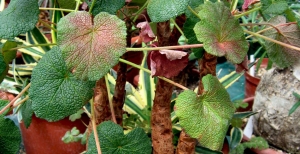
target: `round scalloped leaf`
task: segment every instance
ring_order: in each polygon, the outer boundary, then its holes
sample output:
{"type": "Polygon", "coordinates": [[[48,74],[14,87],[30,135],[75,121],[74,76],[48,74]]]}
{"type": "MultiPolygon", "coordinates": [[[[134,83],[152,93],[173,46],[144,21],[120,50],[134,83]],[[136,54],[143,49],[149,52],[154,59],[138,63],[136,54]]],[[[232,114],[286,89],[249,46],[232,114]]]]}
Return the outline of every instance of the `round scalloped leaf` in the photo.
{"type": "MultiPolygon", "coordinates": [[[[128,133],[129,134],[124,135],[123,128],[117,124],[114,123],[110,121],[106,121],[101,123],[101,124],[97,126],[97,132],[99,136],[99,141],[101,145],[101,150],[103,154],[112,154],[110,153],[119,154],[151,154],[152,150],[152,147],[151,142],[149,138],[142,128],[136,128],[128,133]]],[[[87,154],[93,154],[97,153],[96,145],[94,136],[94,132],[92,132],[88,140],[88,147],[87,154]]]]}
{"type": "MultiPolygon", "coordinates": [[[[270,19],[269,23],[273,26],[277,27],[277,30],[273,28],[263,33],[263,35],[276,40],[293,46],[300,47],[300,31],[299,27],[295,24],[286,24],[286,18],[283,16],[277,16],[270,19]],[[280,26],[277,25],[282,25],[280,26]]],[[[296,50],[285,47],[270,41],[266,41],[265,46],[269,57],[278,67],[283,68],[288,67],[294,64],[299,61],[300,52],[296,50]]]]}
{"type": "Polygon", "coordinates": [[[161,22],[169,20],[169,19],[177,16],[182,14],[186,10],[188,3],[189,5],[190,0],[150,0],[147,7],[147,12],[152,22],[161,22]]]}
{"type": "Polygon", "coordinates": [[[36,23],[38,20],[39,11],[38,0],[11,0],[9,5],[4,11],[0,12],[0,38],[5,39],[12,39],[20,34],[25,33],[30,30],[34,28],[36,23]]]}
{"type": "MultiPolygon", "coordinates": [[[[125,1],[123,0],[97,0],[95,3],[94,8],[93,6],[92,14],[95,15],[99,14],[101,12],[107,12],[111,14],[117,14],[115,13],[125,5],[125,1]]],[[[91,7],[92,1],[94,0],[88,0],[86,1],[89,7],[91,7]]]]}
{"type": "Polygon", "coordinates": [[[62,54],[66,62],[68,68],[71,69],[75,76],[80,79],[85,80],[90,80],[95,81],[99,79],[105,75],[109,70],[111,68],[118,63],[119,57],[126,52],[126,28],[125,23],[116,16],[103,12],[97,15],[92,19],[91,15],[87,12],[72,12],[60,20],[58,24],[58,43],[62,51],[62,54]]]}
{"type": "Polygon", "coordinates": [[[202,20],[196,24],[194,28],[195,33],[198,40],[204,44],[204,48],[207,52],[211,54],[219,57],[224,56],[230,61],[236,64],[241,63],[246,55],[248,50],[248,43],[245,39],[243,30],[240,26],[238,21],[232,16],[229,8],[225,6],[223,2],[218,2],[214,3],[207,1],[202,7],[201,11],[198,14],[202,20]]]}
{"type": "Polygon", "coordinates": [[[58,47],[54,47],[48,52],[47,52],[39,62],[37,66],[33,69],[31,81],[31,86],[29,90],[29,96],[32,102],[32,107],[37,117],[45,119],[49,121],[57,121],[77,112],[93,95],[93,88],[96,82],[77,80],[71,73],[67,68],[65,63],[61,55],[61,52],[58,47]]]}
{"type": "Polygon", "coordinates": [[[230,123],[230,119],[231,119],[234,113],[235,109],[226,90],[218,80],[217,78],[211,75],[205,75],[202,80],[204,86],[205,92],[203,95],[199,96],[191,90],[183,91],[178,97],[176,101],[175,108],[175,112],[179,119],[180,124],[189,135],[193,138],[197,138],[202,146],[206,147],[213,150],[221,150],[226,133],[230,123]]]}

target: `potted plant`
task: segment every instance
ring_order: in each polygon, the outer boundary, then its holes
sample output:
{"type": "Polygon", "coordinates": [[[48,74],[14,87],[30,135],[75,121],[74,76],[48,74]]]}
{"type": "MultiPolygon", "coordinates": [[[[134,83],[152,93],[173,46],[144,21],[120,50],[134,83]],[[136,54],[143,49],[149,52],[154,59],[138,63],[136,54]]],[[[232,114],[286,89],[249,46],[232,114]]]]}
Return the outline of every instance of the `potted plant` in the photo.
{"type": "MultiPolygon", "coordinates": [[[[282,34],[277,24],[272,23],[277,14],[288,13],[289,22],[282,25],[296,24],[297,14],[293,13],[286,2],[279,3],[262,1],[256,4],[245,0],[242,12],[238,12],[238,1],[226,2],[205,2],[189,0],[171,2],[159,0],[128,1],[120,0],[107,1],[85,0],[86,7],[82,7],[80,0],[73,1],[63,0],[54,1],[45,7],[39,7],[37,0],[30,0],[26,1],[14,0],[9,5],[0,15],[0,37],[3,42],[13,44],[1,48],[0,65],[0,71],[2,79],[6,76],[9,69],[9,64],[14,58],[14,52],[18,49],[23,53],[30,54],[23,57],[25,61],[35,63],[26,65],[26,69],[12,63],[11,68],[15,82],[23,83],[21,90],[17,97],[1,110],[1,115],[8,110],[18,107],[17,111],[29,111],[30,114],[22,116],[23,120],[30,119],[32,114],[49,122],[59,121],[83,109],[90,116],[90,121],[87,127],[86,137],[79,137],[78,132],[70,135],[81,138],[86,139],[87,146],[86,153],[112,153],[116,150],[120,153],[193,153],[197,151],[208,151],[218,153],[222,148],[226,135],[231,153],[241,151],[236,147],[247,146],[241,144],[242,133],[240,129],[242,119],[253,114],[252,112],[235,114],[235,109],[225,88],[216,76],[216,61],[218,56],[225,56],[231,63],[238,64],[243,62],[249,49],[248,42],[254,37],[264,40],[269,57],[274,63],[278,63],[277,52],[289,53],[285,49],[299,50],[297,45],[275,37],[267,31],[273,29],[277,30],[278,34],[282,34]],[[146,90],[143,97],[132,98],[126,88],[127,65],[140,69],[141,86],[146,90]],[[191,51],[198,61],[200,81],[196,93],[186,87],[189,58],[191,51]],[[246,27],[251,25],[240,24],[238,19],[260,11],[259,19],[272,19],[268,24],[256,23],[265,29],[260,31],[246,27]],[[35,27],[38,18],[39,10],[50,10],[51,21],[40,20],[43,24],[51,29],[51,44],[35,27]],[[143,52],[144,60],[140,65],[128,61],[124,55],[129,51],[138,51],[143,52]],[[135,32],[143,39],[142,47],[131,47],[131,39],[135,32]],[[108,73],[114,65],[119,65],[114,84],[108,73]],[[171,102],[174,86],[183,90],[176,98],[175,104],[171,102]],[[19,77],[21,72],[30,76],[30,81],[27,85],[23,77],[19,77]],[[136,22],[141,16],[145,17],[140,26],[136,22]],[[17,37],[25,33],[28,40],[23,40],[17,37]],[[184,40],[182,46],[177,42],[180,38],[184,40]],[[21,20],[15,20],[21,18],[26,11],[27,16],[21,20]],[[173,138],[177,138],[178,144],[173,144],[173,138]],[[271,52],[276,45],[276,53],[271,52]],[[12,104],[21,96],[17,104],[12,104]],[[138,114],[137,118],[133,116],[134,112],[138,114]],[[84,105],[90,104],[90,109],[84,105]],[[175,133],[174,127],[179,133],[175,133]],[[129,123],[131,128],[126,127],[129,123]],[[150,80],[154,82],[144,82],[150,80]],[[127,121],[127,125],[122,124],[127,121]]],[[[294,62],[294,58],[284,61],[284,66],[294,62]]],[[[265,144],[256,145],[265,148],[265,144]]],[[[0,126],[0,132],[4,130],[0,126]]]]}

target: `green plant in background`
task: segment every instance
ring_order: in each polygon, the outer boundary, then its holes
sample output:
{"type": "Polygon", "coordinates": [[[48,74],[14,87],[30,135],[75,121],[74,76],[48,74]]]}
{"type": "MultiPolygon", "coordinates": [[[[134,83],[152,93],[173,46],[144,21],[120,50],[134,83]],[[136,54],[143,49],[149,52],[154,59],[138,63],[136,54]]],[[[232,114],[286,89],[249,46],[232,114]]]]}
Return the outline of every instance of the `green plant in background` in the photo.
{"type": "MultiPolygon", "coordinates": [[[[216,63],[217,57],[225,56],[227,60],[235,64],[242,65],[249,50],[249,44],[258,43],[260,47],[258,51],[265,50],[269,58],[280,68],[289,67],[296,63],[300,50],[298,42],[292,39],[299,37],[299,28],[297,24],[299,20],[298,8],[283,0],[277,1],[263,0],[254,4],[250,1],[245,0],[241,12],[237,11],[241,4],[236,0],[229,2],[216,1],[180,0],[171,1],[157,0],[128,1],[122,0],[114,0],[110,1],[102,0],[53,0],[43,8],[38,8],[39,4],[38,0],[12,0],[6,9],[4,9],[5,0],[1,0],[0,15],[0,81],[7,82],[13,82],[19,94],[12,102],[3,101],[0,119],[0,143],[10,153],[14,153],[20,140],[16,127],[4,116],[7,111],[14,108],[28,128],[30,124],[30,119],[33,113],[38,117],[50,121],[57,121],[69,116],[72,120],[80,118],[80,114],[84,112],[88,114],[91,120],[88,127],[93,128],[81,135],[75,127],[62,138],[66,142],[85,140],[88,144],[87,153],[113,153],[151,153],[153,148],[153,153],[174,153],[174,138],[178,139],[175,143],[177,152],[190,153],[208,151],[218,153],[222,148],[229,127],[232,133],[227,138],[232,153],[240,153],[246,148],[260,147],[267,148],[266,143],[260,138],[254,138],[245,143],[241,143],[242,132],[240,128],[242,119],[253,114],[252,112],[234,114],[235,108],[231,101],[226,89],[243,74],[232,74],[220,80],[216,78],[216,63]],[[184,77],[189,69],[189,55],[193,55],[191,59],[198,59],[200,82],[195,93],[184,86],[187,81],[184,77]],[[126,81],[127,65],[140,69],[139,85],[135,88],[126,81]],[[138,65],[127,61],[126,51],[143,52],[144,56],[142,64],[138,65]],[[153,41],[144,41],[141,47],[131,47],[131,38],[138,33],[142,41],[146,36],[153,41]],[[50,10],[51,22],[46,22],[38,17],[39,10],[50,10]],[[45,35],[45,30],[35,27],[37,20],[50,30],[52,42],[45,35]],[[2,139],[4,132],[13,127],[14,135],[5,138],[15,138],[9,142],[2,139]],[[22,53],[24,64],[17,64],[15,60],[17,50],[22,53]],[[178,96],[172,97],[173,91],[173,85],[184,90],[178,96]],[[119,70],[115,73],[108,73],[114,65],[119,65],[119,70]],[[84,11],[80,6],[84,1],[87,5],[90,12],[84,11]],[[146,22],[145,27],[138,29],[137,24],[141,22],[146,22]],[[156,39],[149,35],[151,29],[156,32],[156,39]],[[180,37],[187,43],[177,46],[180,37]],[[178,51],[174,49],[191,49],[192,52],[178,51]],[[175,98],[174,112],[171,107],[175,98]],[[191,137],[198,140],[199,146],[191,137]],[[182,131],[174,136],[175,131],[182,131]],[[150,17],[145,16],[145,10],[150,17]],[[110,118],[113,122],[109,121],[103,122],[110,118]],[[147,135],[152,137],[151,142],[147,135]],[[89,103],[90,109],[86,108],[89,103]],[[161,137],[162,132],[166,133],[161,137]]],[[[298,102],[290,113],[296,109],[298,102]]]]}

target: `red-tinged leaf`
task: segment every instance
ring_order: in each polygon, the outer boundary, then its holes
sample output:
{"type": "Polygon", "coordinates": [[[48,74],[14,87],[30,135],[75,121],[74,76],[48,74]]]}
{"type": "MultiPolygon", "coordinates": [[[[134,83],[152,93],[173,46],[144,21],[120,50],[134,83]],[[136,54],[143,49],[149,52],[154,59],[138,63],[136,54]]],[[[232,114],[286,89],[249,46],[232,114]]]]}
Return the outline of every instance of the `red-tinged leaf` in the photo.
{"type": "Polygon", "coordinates": [[[249,6],[258,2],[260,2],[260,0],[244,0],[244,2],[242,8],[243,10],[247,10],[249,6]]]}
{"type": "Polygon", "coordinates": [[[116,16],[115,15],[111,15],[105,12],[101,12],[92,19],[92,16],[87,12],[82,12],[73,12],[62,18],[58,24],[58,44],[62,51],[63,56],[69,69],[71,69],[75,76],[80,79],[84,80],[88,80],[95,81],[99,79],[105,75],[112,67],[118,63],[119,57],[126,52],[126,28],[125,23],[116,16]]]}
{"type": "Polygon", "coordinates": [[[236,64],[241,63],[246,55],[249,47],[244,35],[244,32],[237,19],[235,19],[230,10],[223,2],[218,2],[214,3],[207,1],[202,7],[201,11],[198,14],[201,19],[201,21],[196,24],[194,28],[195,33],[198,41],[203,42],[204,48],[208,53],[219,57],[224,56],[230,61],[236,64]]]}
{"type": "Polygon", "coordinates": [[[248,71],[248,59],[246,55],[244,59],[241,63],[237,64],[236,65],[236,72],[239,73],[243,72],[244,71],[248,71]]]}
{"type": "Polygon", "coordinates": [[[138,23],[137,26],[139,28],[141,28],[140,35],[141,39],[142,37],[143,42],[147,43],[155,39],[155,36],[151,28],[149,23],[146,21],[144,22],[138,23]]]}
{"type": "Polygon", "coordinates": [[[174,77],[174,76],[178,75],[180,71],[186,67],[188,63],[188,54],[184,53],[186,52],[178,51],[164,50],[159,52],[155,51],[150,52],[148,58],[151,60],[147,61],[151,63],[147,65],[150,66],[152,76],[162,76],[168,78],[174,77]]]}

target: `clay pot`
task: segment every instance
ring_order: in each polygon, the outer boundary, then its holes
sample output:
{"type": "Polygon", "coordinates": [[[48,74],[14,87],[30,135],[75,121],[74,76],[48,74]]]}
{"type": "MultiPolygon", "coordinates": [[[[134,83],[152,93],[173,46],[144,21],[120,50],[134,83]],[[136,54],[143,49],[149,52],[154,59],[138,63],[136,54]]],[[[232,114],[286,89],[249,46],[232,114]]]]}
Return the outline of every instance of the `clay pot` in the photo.
{"type": "Polygon", "coordinates": [[[88,124],[89,118],[84,114],[81,119],[74,122],[70,121],[68,117],[62,120],[55,122],[49,122],[45,120],[37,118],[34,114],[32,117],[32,121],[28,129],[24,126],[23,121],[20,125],[23,140],[26,153],[29,154],[78,154],[86,150],[86,146],[78,142],[74,143],[69,143],[67,144],[62,141],[62,137],[64,136],[66,132],[70,130],[76,126],[78,130],[82,133],[86,130],[86,126],[82,122],[88,124]]]}
{"type": "MultiPolygon", "coordinates": [[[[253,76],[250,75],[249,72],[245,72],[245,98],[244,102],[248,103],[248,104],[247,108],[238,108],[237,111],[238,112],[252,111],[253,102],[255,94],[256,88],[258,85],[260,81],[260,78],[253,76]]],[[[260,67],[262,68],[266,68],[268,63],[268,58],[264,58],[262,62],[260,67]]],[[[255,67],[257,66],[252,66],[255,67]]]]}

